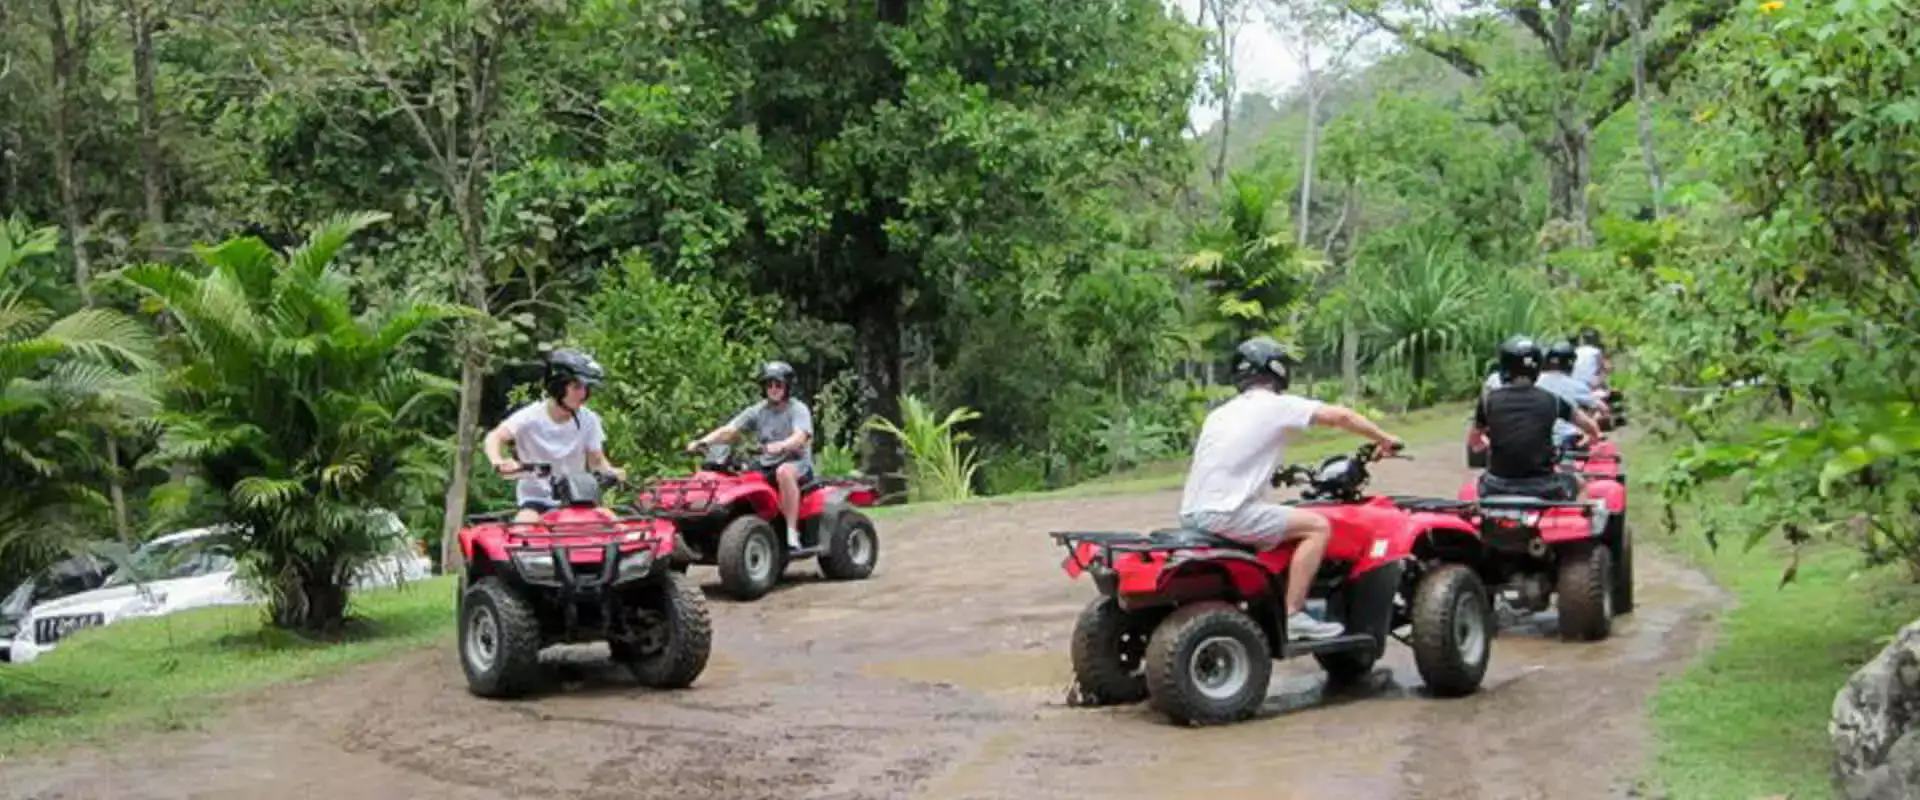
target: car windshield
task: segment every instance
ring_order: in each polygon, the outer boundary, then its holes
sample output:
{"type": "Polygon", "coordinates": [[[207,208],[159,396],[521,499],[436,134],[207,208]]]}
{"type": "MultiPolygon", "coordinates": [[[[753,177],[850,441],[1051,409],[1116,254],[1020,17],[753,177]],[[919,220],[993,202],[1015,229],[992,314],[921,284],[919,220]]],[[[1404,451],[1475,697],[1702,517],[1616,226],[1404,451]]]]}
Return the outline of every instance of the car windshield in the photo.
{"type": "Polygon", "coordinates": [[[134,551],[128,569],[118,570],[103,583],[103,587],[127,585],[137,580],[150,581],[196,577],[233,569],[235,563],[222,546],[205,537],[163,543],[150,543],[134,551]]]}
{"type": "Polygon", "coordinates": [[[16,619],[24,615],[30,604],[34,593],[32,581],[22,583],[6,596],[5,600],[0,600],[0,619],[16,619]]]}

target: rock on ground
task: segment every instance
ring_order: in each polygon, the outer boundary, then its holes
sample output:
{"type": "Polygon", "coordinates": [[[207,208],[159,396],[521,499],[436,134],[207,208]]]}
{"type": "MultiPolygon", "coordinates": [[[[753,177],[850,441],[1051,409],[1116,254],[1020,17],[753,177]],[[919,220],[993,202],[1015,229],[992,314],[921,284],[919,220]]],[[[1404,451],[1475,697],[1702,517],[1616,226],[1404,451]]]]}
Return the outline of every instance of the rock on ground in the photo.
{"type": "Polygon", "coordinates": [[[1875,800],[1920,797],[1920,620],[1903,627],[1896,638],[1877,657],[1854,673],[1835,698],[1830,733],[1835,751],[1834,776],[1837,789],[1850,800],[1875,800]]]}

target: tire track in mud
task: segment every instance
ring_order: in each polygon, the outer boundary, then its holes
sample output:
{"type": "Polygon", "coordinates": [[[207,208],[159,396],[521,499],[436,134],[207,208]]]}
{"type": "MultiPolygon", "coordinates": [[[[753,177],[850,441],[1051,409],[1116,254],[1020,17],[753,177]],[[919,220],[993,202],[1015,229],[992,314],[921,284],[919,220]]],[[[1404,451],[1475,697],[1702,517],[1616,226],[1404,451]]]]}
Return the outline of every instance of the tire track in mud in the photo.
{"type": "MultiPolygon", "coordinates": [[[[1456,701],[1426,698],[1406,648],[1394,643],[1373,674],[1353,687],[1331,689],[1310,659],[1279,663],[1260,717],[1237,726],[1203,729],[1173,728],[1141,706],[1074,710],[1063,702],[1071,678],[1066,649],[1075,617],[1094,593],[1087,581],[1066,581],[1049,530],[1161,527],[1169,523],[1178,495],[1162,494],[986,503],[884,519],[881,567],[868,582],[828,583],[805,577],[750,605],[714,598],[715,651],[708,670],[690,691],[649,692],[601,662],[601,648],[571,648],[553,653],[555,687],[531,700],[497,703],[467,696],[452,643],[307,684],[249,694],[201,730],[137,736],[112,749],[85,748],[0,768],[0,797],[251,797],[326,794],[358,797],[992,798],[1011,797],[1408,798],[1608,798],[1625,796],[1645,754],[1644,701],[1662,676],[1683,666],[1704,641],[1722,597],[1702,575],[1639,548],[1640,606],[1605,643],[1559,643],[1551,613],[1511,624],[1496,640],[1484,690],[1456,701]]],[[[1380,464],[1373,485],[1381,492],[1451,496],[1466,475],[1456,443],[1416,449],[1417,461],[1380,464]]],[[[696,579],[713,582],[712,568],[695,568],[696,579]]]]}

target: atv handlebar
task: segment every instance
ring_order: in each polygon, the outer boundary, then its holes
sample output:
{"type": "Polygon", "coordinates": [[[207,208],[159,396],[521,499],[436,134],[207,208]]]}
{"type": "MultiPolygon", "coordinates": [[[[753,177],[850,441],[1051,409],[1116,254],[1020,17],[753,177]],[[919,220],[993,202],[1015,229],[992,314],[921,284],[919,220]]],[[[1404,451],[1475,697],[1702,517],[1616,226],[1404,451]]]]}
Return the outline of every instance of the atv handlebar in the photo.
{"type": "MultiPolygon", "coordinates": [[[[551,479],[554,475],[554,469],[552,464],[539,462],[520,462],[522,469],[511,473],[503,473],[501,477],[509,479],[516,479],[531,473],[536,477],[551,479]]],[[[601,488],[610,488],[624,484],[626,479],[608,470],[591,470],[601,488]]]]}

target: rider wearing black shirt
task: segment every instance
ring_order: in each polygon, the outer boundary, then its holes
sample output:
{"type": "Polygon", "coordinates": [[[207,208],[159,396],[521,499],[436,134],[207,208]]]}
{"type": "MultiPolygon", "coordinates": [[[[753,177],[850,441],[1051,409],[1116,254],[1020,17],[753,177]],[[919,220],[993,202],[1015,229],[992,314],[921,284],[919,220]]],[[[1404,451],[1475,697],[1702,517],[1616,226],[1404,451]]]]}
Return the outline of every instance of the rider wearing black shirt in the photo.
{"type": "Polygon", "coordinates": [[[1502,344],[1499,357],[1502,387],[1485,393],[1476,407],[1471,442],[1476,448],[1483,442],[1488,446],[1488,465],[1480,480],[1480,495],[1525,495],[1551,500],[1573,500],[1582,492],[1574,476],[1554,470],[1553,427],[1557,420],[1571,421],[1593,441],[1601,437],[1593,420],[1564,399],[1533,384],[1539,373],[1543,356],[1537,345],[1529,337],[1517,336],[1502,344]]]}

